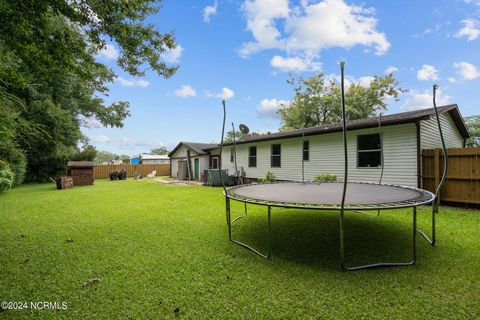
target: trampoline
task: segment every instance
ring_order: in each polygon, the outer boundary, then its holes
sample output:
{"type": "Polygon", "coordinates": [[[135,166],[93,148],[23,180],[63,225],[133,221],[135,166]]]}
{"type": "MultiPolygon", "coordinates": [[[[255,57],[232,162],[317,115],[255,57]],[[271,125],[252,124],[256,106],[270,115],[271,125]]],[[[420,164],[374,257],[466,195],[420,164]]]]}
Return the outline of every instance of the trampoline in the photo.
{"type": "MultiPolygon", "coordinates": [[[[435,95],[438,85],[433,85],[433,103],[437,119],[437,123],[444,153],[444,162],[442,179],[436,190],[435,194],[426,190],[411,187],[381,183],[383,175],[383,146],[381,141],[382,162],[382,172],[378,183],[348,182],[348,158],[345,101],[344,88],[344,63],[341,63],[341,83],[344,151],[344,177],[342,182],[328,182],[320,183],[304,181],[296,182],[283,182],[243,184],[228,188],[223,184],[224,193],[226,204],[226,216],[229,240],[245,248],[266,259],[271,258],[271,212],[273,207],[300,209],[339,211],[340,264],[343,269],[349,271],[379,267],[402,266],[413,265],[416,261],[416,248],[417,232],[421,234],[431,245],[435,245],[435,216],[438,212],[439,192],[445,180],[447,168],[447,161],[446,150],[435,101],[435,95]],[[345,261],[345,216],[346,212],[364,213],[370,215],[380,215],[380,210],[391,210],[401,208],[412,208],[412,256],[408,261],[380,262],[362,265],[348,266],[345,261]],[[247,216],[247,204],[265,206],[267,210],[267,218],[268,252],[264,254],[249,245],[234,239],[232,233],[232,224],[238,220],[247,216]],[[417,206],[432,204],[432,222],[431,237],[417,227],[417,206]],[[236,201],[244,203],[244,214],[232,219],[230,201],[236,201]],[[377,214],[370,213],[369,210],[375,210],[377,214]]],[[[221,150],[223,150],[223,142],[226,114],[225,102],[223,101],[224,116],[223,121],[221,150]]],[[[248,127],[241,125],[240,130],[244,133],[248,133],[248,127]]],[[[234,152],[235,162],[235,173],[239,173],[236,167],[236,152],[234,152]]],[[[379,134],[381,129],[379,116],[379,134]]],[[[235,140],[233,140],[233,147],[235,151],[235,140]]],[[[302,161],[302,176],[304,170],[302,161]]]]}
{"type": "MultiPolygon", "coordinates": [[[[266,183],[235,186],[227,189],[227,196],[231,199],[248,203],[290,208],[296,208],[324,210],[340,209],[342,200],[343,183],[337,182],[326,182],[322,183],[308,182],[277,182],[275,183],[266,183]]],[[[368,210],[391,209],[408,207],[431,203],[436,196],[432,193],[425,190],[414,188],[394,185],[354,182],[347,183],[348,192],[346,196],[344,210],[368,210]]]]}

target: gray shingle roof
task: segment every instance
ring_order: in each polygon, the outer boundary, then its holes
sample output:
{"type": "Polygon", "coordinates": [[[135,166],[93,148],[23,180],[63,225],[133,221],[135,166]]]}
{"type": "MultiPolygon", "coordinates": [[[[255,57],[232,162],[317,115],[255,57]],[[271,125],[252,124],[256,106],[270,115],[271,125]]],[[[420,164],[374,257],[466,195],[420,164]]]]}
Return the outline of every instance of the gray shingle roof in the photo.
{"type": "Polygon", "coordinates": [[[67,167],[72,168],[84,168],[95,167],[96,165],[96,163],[92,161],[68,161],[67,166],[67,167]]]}
{"type": "Polygon", "coordinates": [[[167,155],[170,157],[183,145],[187,146],[189,148],[199,154],[208,154],[208,150],[214,149],[218,148],[218,145],[216,144],[189,142],[181,142],[167,155]]]}
{"type": "MultiPolygon", "coordinates": [[[[415,122],[419,120],[425,120],[435,115],[435,112],[433,108],[387,115],[383,115],[381,119],[381,125],[385,126],[398,124],[415,122]]],[[[296,137],[302,136],[302,129],[292,130],[293,131],[271,133],[251,136],[241,141],[237,141],[237,144],[240,144],[253,142],[296,137]]],[[[438,107],[438,112],[441,113],[449,112],[459,131],[464,138],[469,138],[470,135],[456,104],[455,104],[438,107]]],[[[342,122],[331,124],[305,128],[303,131],[306,136],[326,133],[342,131],[342,122]]],[[[355,120],[347,121],[347,130],[366,128],[378,126],[378,117],[374,117],[355,120]]],[[[227,143],[224,145],[231,145],[234,143],[227,143]]]]}

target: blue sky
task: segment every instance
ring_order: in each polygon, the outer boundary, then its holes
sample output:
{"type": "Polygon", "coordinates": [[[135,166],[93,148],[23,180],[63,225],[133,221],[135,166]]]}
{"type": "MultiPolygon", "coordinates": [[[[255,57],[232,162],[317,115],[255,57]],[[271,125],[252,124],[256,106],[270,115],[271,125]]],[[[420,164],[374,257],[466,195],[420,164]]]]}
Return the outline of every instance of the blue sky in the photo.
{"type": "Polygon", "coordinates": [[[133,78],[116,66],[119,47],[113,42],[98,56],[98,60],[112,67],[119,77],[110,87],[110,95],[104,99],[108,102],[129,101],[131,114],[122,129],[90,127],[82,129],[96,149],[131,155],[146,152],[155,147],[164,146],[171,149],[180,141],[212,142],[219,141],[221,130],[221,98],[227,98],[228,122],[245,123],[255,132],[277,131],[280,121],[274,114],[279,102],[290,100],[294,94],[287,82],[289,72],[306,77],[322,72],[330,78],[338,74],[338,61],[345,60],[348,80],[368,84],[370,77],[392,71],[402,87],[409,90],[398,102],[390,101],[388,113],[392,113],[430,107],[432,83],[439,83],[441,90],[438,99],[440,104],[457,103],[464,116],[480,114],[477,96],[480,82],[480,0],[420,1],[355,1],[333,0],[316,1],[256,0],[181,1],[165,0],[159,13],[148,20],[162,32],[174,31],[180,48],[164,55],[165,62],[181,65],[179,71],[168,81],[149,71],[144,78],[133,78]]]}

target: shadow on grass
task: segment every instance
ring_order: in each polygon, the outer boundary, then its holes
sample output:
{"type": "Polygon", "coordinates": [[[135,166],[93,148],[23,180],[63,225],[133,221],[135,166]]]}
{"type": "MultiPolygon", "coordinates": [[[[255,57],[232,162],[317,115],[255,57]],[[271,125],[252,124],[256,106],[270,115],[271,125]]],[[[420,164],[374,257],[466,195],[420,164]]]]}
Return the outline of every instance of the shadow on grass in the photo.
{"type": "MultiPolygon", "coordinates": [[[[296,263],[318,268],[339,270],[340,266],[339,229],[339,211],[320,211],[293,209],[272,208],[271,225],[272,260],[282,260],[289,263],[296,263]]],[[[412,256],[412,208],[393,211],[383,211],[379,217],[373,217],[351,212],[346,212],[345,237],[346,260],[348,265],[362,264],[380,262],[401,262],[410,261],[412,256]]],[[[263,252],[267,253],[267,207],[249,206],[248,216],[237,221],[232,226],[233,238],[246,243],[263,252]]],[[[237,207],[232,214],[237,215],[243,212],[237,207]]],[[[417,235],[417,243],[424,240],[417,235]]]]}

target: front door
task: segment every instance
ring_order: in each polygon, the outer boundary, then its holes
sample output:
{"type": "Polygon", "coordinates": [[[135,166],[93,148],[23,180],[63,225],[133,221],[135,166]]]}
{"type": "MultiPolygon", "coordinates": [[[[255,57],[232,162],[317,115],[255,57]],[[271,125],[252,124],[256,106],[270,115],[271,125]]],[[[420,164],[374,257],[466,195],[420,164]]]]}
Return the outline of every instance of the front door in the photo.
{"type": "Polygon", "coordinates": [[[212,157],[212,169],[218,169],[219,159],[218,157],[212,157]]]}
{"type": "Polygon", "coordinates": [[[195,180],[199,180],[199,160],[200,159],[196,158],[194,160],[194,170],[195,172],[194,171],[195,180]]]}

